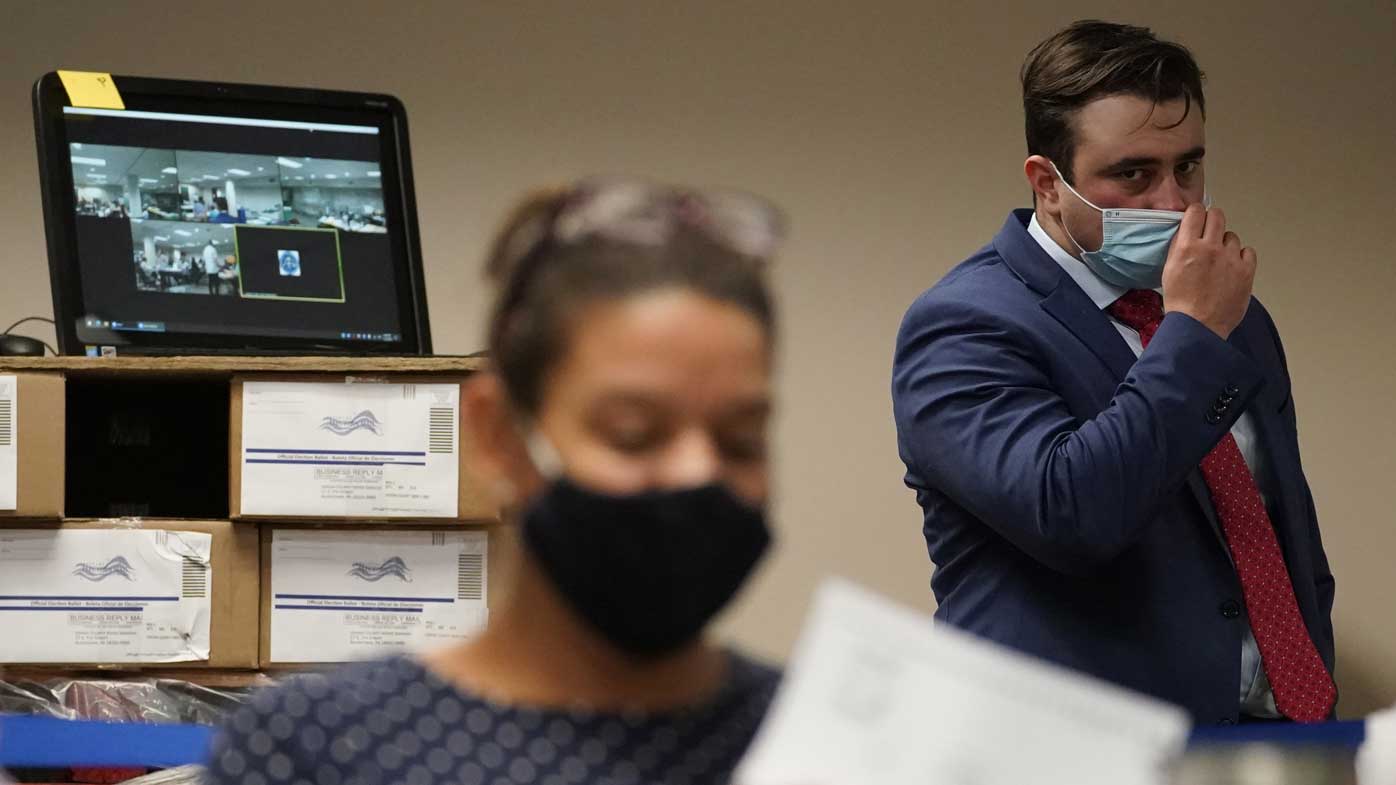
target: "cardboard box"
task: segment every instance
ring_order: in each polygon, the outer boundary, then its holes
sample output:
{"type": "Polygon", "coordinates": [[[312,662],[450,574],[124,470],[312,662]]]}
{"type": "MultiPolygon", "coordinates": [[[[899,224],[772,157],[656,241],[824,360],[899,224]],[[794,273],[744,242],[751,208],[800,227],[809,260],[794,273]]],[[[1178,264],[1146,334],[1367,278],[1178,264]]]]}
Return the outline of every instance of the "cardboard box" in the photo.
{"type": "Polygon", "coordinates": [[[21,372],[14,374],[17,384],[16,415],[11,423],[16,450],[17,490],[16,509],[0,511],[0,525],[5,519],[46,518],[60,518],[64,513],[65,489],[65,388],[63,376],[55,373],[21,372]]]}
{"type": "MultiPolygon", "coordinates": [[[[444,593],[432,590],[413,551],[381,545],[373,559],[358,560],[346,555],[329,560],[324,552],[306,553],[306,562],[324,566],[323,580],[300,576],[310,588],[277,594],[280,584],[274,571],[281,562],[272,549],[279,532],[297,536],[330,535],[337,542],[381,535],[390,537],[472,533],[484,534],[487,546],[481,579],[486,612],[498,602],[515,564],[516,543],[512,529],[501,524],[465,526],[330,524],[262,524],[261,529],[261,638],[260,661],[264,668],[333,663],[452,645],[460,640],[441,636],[425,642],[407,643],[396,615],[409,613],[420,619],[427,617],[422,610],[412,610],[408,605],[423,609],[440,600],[422,599],[419,595],[444,593]],[[295,631],[310,630],[308,637],[314,642],[313,624],[324,625],[325,650],[345,651],[350,635],[386,635],[387,643],[366,641],[350,657],[333,654],[278,659],[274,627],[277,612],[298,614],[288,619],[304,619],[307,626],[290,627],[295,631]],[[357,585],[368,598],[349,600],[335,584],[341,580],[357,585]],[[346,618],[348,612],[369,616],[357,627],[346,618]],[[391,556],[404,555],[394,563],[391,556]]],[[[457,577],[448,588],[457,589],[463,598],[468,592],[467,577],[457,577]]],[[[446,591],[453,598],[457,591],[446,591]]]]}
{"type": "Polygon", "coordinates": [[[256,525],[223,521],[201,521],[156,519],[72,520],[59,523],[49,522],[6,527],[0,534],[15,532],[69,530],[125,530],[191,532],[211,535],[209,570],[209,656],[207,660],[171,662],[126,660],[116,663],[75,660],[70,662],[17,663],[24,665],[65,668],[112,667],[121,669],[145,667],[206,669],[211,668],[235,668],[252,669],[258,667],[260,596],[260,551],[256,525]]]}
{"type": "Polygon", "coordinates": [[[498,520],[498,510],[490,504],[489,497],[473,473],[467,471],[470,450],[463,418],[458,413],[455,434],[457,490],[456,512],[455,516],[406,515],[344,515],[336,510],[329,510],[323,515],[306,515],[289,512],[266,512],[259,514],[247,514],[242,511],[244,441],[243,416],[244,384],[248,382],[309,382],[327,384],[448,384],[459,386],[466,378],[458,374],[440,376],[404,375],[372,376],[260,374],[235,377],[231,382],[229,446],[229,501],[230,517],[237,519],[291,521],[332,521],[350,519],[382,523],[396,521],[452,521],[486,523],[498,520]]]}

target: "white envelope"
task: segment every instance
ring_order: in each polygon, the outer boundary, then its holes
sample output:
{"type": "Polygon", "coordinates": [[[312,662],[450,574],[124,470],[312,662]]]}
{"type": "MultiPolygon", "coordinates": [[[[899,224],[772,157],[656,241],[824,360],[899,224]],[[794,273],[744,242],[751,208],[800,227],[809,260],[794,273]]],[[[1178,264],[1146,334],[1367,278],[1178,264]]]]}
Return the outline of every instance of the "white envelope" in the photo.
{"type": "Polygon", "coordinates": [[[949,628],[842,580],[828,580],[820,589],[775,702],[734,780],[741,785],[925,785],[929,783],[1118,785],[1161,783],[1164,763],[1183,750],[1190,722],[1181,709],[1065,669],[1052,666],[949,628]]]}
{"type": "Polygon", "coordinates": [[[485,531],[308,531],[274,530],[271,551],[270,647],[272,662],[342,662],[449,645],[466,639],[487,623],[488,541],[485,531]]]}
{"type": "Polygon", "coordinates": [[[154,530],[70,530],[0,529],[0,625],[17,634],[0,635],[0,661],[30,663],[169,663],[208,660],[210,643],[212,535],[202,533],[154,530]]]}
{"type": "Polygon", "coordinates": [[[459,451],[457,446],[459,390],[458,384],[307,383],[247,382],[243,386],[242,427],[241,512],[245,515],[456,518],[458,510],[459,451]]]}
{"type": "Polygon", "coordinates": [[[0,375],[0,510],[15,510],[17,506],[17,455],[18,391],[16,375],[0,375]]]}

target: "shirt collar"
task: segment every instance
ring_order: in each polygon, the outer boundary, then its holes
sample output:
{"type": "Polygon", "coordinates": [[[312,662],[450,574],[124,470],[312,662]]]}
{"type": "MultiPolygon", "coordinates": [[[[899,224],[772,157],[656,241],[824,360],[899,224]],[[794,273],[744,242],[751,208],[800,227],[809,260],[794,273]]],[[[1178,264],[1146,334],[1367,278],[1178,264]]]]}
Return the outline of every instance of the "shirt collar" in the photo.
{"type": "Polygon", "coordinates": [[[1127,289],[1109,283],[1097,275],[1084,263],[1066,251],[1043,229],[1034,213],[1027,227],[1028,233],[1043,249],[1075,282],[1086,294],[1098,308],[1103,310],[1113,303],[1126,293],[1127,289]]]}

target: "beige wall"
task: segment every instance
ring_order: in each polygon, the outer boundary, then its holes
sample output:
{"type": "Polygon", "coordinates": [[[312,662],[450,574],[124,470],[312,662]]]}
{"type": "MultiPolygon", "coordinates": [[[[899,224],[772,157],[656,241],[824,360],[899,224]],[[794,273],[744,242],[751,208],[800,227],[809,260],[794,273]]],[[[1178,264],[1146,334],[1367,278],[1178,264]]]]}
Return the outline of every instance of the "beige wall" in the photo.
{"type": "Polygon", "coordinates": [[[585,3],[546,3],[242,3],[9,2],[0,29],[0,257],[0,316],[50,311],[29,102],[32,79],[55,66],[161,76],[365,89],[395,93],[409,106],[433,326],[438,352],[478,349],[484,302],[475,274],[487,233],[505,205],[522,187],[592,172],[632,172],[685,181],[746,186],[779,200],[793,218],[794,234],[776,274],[785,318],[779,458],[781,550],[725,624],[736,640],[773,657],[788,651],[815,581],[829,572],[848,575],[913,605],[929,609],[928,568],[914,500],[901,483],[888,395],[890,352],[899,317],[916,294],[996,232],[1008,209],[1027,201],[1015,71],[1028,47],[1073,17],[1093,15],[1145,23],[1192,46],[1210,75],[1209,186],[1236,230],[1260,251],[1259,289],[1286,336],[1306,460],[1338,585],[1336,618],[1344,711],[1349,715],[1396,701],[1396,623],[1391,608],[1396,426],[1392,418],[1393,260],[1396,11],[1388,2],[1278,5],[1272,2],[840,3],[585,3]]]}

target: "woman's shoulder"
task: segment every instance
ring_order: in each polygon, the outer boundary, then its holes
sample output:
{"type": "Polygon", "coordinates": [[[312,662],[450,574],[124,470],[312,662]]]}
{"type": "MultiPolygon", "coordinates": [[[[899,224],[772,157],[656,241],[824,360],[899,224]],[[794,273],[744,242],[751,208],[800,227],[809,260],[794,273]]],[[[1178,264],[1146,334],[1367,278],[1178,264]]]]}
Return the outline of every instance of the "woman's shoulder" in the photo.
{"type": "Polygon", "coordinates": [[[600,713],[585,709],[542,710],[498,705],[450,686],[416,660],[405,656],[350,665],[328,673],[296,676],[275,687],[259,691],[229,718],[215,738],[207,778],[212,785],[269,785],[273,783],[340,785],[349,779],[426,784],[451,779],[468,782],[489,781],[492,776],[555,773],[586,783],[605,773],[638,772],[662,782],[677,777],[696,783],[723,781],[737,763],[770,705],[781,676],[775,667],[743,654],[729,651],[731,666],[722,690],[702,705],[678,712],[653,715],[600,713]]]}
{"type": "Polygon", "coordinates": [[[733,650],[728,652],[732,663],[727,692],[734,695],[747,702],[768,704],[773,697],[782,677],[782,671],[774,665],[741,652],[733,650]]]}
{"type": "MultiPolygon", "coordinates": [[[[425,668],[411,658],[402,656],[351,664],[326,673],[310,673],[291,676],[279,685],[257,691],[226,720],[215,735],[209,769],[210,782],[248,785],[247,774],[268,775],[284,782],[294,773],[302,774],[304,761],[326,757],[347,762],[372,745],[371,740],[389,727],[426,715],[450,711],[439,707],[444,697],[440,685],[429,678],[425,668]]],[[[252,785],[262,785],[266,780],[254,775],[252,785]]]]}

